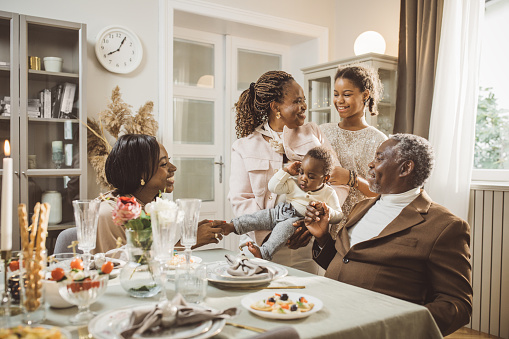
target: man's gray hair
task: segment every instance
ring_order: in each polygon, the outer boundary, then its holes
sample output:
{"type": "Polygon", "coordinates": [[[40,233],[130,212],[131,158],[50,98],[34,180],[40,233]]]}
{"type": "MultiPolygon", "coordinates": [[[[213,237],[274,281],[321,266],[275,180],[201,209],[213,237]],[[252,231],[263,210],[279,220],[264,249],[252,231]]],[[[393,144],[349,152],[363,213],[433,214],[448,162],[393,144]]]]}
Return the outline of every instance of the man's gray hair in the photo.
{"type": "Polygon", "coordinates": [[[412,183],[414,187],[421,187],[429,177],[434,166],[434,151],[429,141],[422,137],[411,134],[397,134],[391,135],[389,139],[397,140],[398,142],[395,147],[398,157],[397,161],[402,162],[410,160],[414,162],[413,179],[412,183]]]}

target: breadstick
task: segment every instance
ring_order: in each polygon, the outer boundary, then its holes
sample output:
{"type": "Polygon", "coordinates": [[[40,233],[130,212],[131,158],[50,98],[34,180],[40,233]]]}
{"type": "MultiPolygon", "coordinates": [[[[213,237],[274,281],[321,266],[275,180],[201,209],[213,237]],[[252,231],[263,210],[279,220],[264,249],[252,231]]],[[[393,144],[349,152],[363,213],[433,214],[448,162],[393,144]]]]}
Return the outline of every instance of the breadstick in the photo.
{"type": "Polygon", "coordinates": [[[21,250],[23,254],[23,256],[27,256],[28,254],[28,248],[29,240],[27,213],[25,204],[19,204],[18,209],[18,215],[20,228],[21,246],[21,250]]]}
{"type": "Polygon", "coordinates": [[[40,207],[41,203],[37,202],[34,208],[34,213],[32,217],[32,221],[30,237],[30,241],[28,249],[28,254],[29,258],[33,258],[33,252],[35,245],[35,240],[38,229],[38,224],[40,211],[40,207]]]}

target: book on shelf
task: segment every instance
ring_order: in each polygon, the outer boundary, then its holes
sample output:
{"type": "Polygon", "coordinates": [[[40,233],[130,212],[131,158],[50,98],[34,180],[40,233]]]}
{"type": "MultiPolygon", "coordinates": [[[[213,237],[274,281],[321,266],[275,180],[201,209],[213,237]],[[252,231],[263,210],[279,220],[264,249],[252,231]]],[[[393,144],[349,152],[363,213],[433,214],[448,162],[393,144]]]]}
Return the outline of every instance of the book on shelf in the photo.
{"type": "Polygon", "coordinates": [[[64,116],[67,116],[71,114],[73,106],[76,89],[76,84],[66,82],[63,86],[63,91],[61,107],[60,112],[64,114],[64,116]]]}
{"type": "Polygon", "coordinates": [[[52,115],[51,108],[51,93],[50,89],[44,89],[44,94],[43,113],[44,111],[43,116],[45,118],[51,118],[51,113],[52,115]]]}
{"type": "Polygon", "coordinates": [[[51,89],[51,96],[52,100],[51,107],[51,118],[59,118],[60,116],[60,110],[62,99],[62,92],[63,86],[62,84],[58,84],[51,89]]]}

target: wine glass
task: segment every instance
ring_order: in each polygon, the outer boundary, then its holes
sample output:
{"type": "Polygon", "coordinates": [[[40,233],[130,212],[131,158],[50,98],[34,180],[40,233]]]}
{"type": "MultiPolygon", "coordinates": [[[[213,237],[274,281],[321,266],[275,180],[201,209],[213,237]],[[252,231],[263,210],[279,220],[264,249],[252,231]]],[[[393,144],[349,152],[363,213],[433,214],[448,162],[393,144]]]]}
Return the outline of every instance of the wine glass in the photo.
{"type": "Polygon", "coordinates": [[[77,230],[78,248],[83,251],[84,267],[86,273],[88,273],[91,256],[90,251],[96,247],[97,226],[99,213],[100,200],[96,199],[92,200],[74,200],[73,202],[74,212],[77,230]]]}
{"type": "Polygon", "coordinates": [[[184,252],[186,260],[186,265],[189,266],[191,257],[191,247],[196,244],[197,240],[198,221],[201,203],[201,199],[178,199],[176,200],[179,210],[183,212],[183,218],[179,221],[181,228],[181,244],[186,247],[184,252]]]}
{"type": "Polygon", "coordinates": [[[105,274],[106,275],[97,275],[90,277],[78,281],[69,279],[60,282],[59,291],[60,295],[68,302],[74,305],[77,305],[79,310],[77,314],[69,318],[70,324],[87,324],[96,314],[90,311],[89,306],[96,301],[99,297],[103,295],[106,290],[109,278],[109,275],[105,274]]]}
{"type": "Polygon", "coordinates": [[[167,278],[166,271],[166,264],[172,259],[174,246],[176,241],[178,209],[173,202],[168,202],[167,209],[158,211],[151,213],[153,241],[152,248],[154,252],[155,258],[159,265],[160,269],[160,275],[162,291],[161,301],[167,300],[166,290],[165,287],[167,278]]]}

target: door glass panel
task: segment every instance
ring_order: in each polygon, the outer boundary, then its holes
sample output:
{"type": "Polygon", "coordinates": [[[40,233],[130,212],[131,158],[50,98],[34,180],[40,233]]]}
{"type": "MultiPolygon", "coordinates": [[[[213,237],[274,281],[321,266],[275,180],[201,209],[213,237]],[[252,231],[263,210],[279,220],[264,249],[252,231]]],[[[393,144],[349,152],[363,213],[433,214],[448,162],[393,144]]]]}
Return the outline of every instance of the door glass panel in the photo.
{"type": "Polygon", "coordinates": [[[29,118],[28,131],[28,169],[36,169],[79,168],[79,120],[57,119],[53,119],[29,118]]]}
{"type": "Polygon", "coordinates": [[[331,95],[331,81],[329,77],[325,77],[323,78],[313,79],[309,81],[309,91],[308,95],[309,111],[309,120],[319,124],[327,123],[331,121],[330,111],[330,105],[332,104],[331,95]]]}
{"type": "Polygon", "coordinates": [[[28,199],[29,203],[28,209],[29,213],[33,213],[33,208],[37,202],[48,202],[51,206],[49,221],[50,225],[74,224],[74,220],[72,202],[74,200],[79,199],[79,176],[69,177],[66,176],[62,177],[29,177],[28,181],[29,191],[28,199]]]}
{"type": "Polygon", "coordinates": [[[203,144],[212,145],[214,142],[214,122],[215,118],[214,105],[214,101],[197,100],[178,98],[174,98],[174,142],[180,144],[184,143],[189,144],[203,144]]]}
{"type": "Polygon", "coordinates": [[[214,45],[178,39],[174,39],[173,72],[173,80],[175,85],[185,85],[212,88],[214,88],[214,45]]]}
{"type": "Polygon", "coordinates": [[[172,162],[177,168],[175,175],[175,180],[174,199],[183,198],[197,198],[203,201],[214,201],[214,158],[193,158],[173,157],[172,162]]]}
{"type": "Polygon", "coordinates": [[[281,55],[264,53],[239,49],[238,52],[238,68],[237,72],[238,76],[237,83],[237,89],[242,91],[248,88],[251,82],[255,82],[264,73],[271,70],[281,70],[281,55]]]}

